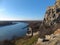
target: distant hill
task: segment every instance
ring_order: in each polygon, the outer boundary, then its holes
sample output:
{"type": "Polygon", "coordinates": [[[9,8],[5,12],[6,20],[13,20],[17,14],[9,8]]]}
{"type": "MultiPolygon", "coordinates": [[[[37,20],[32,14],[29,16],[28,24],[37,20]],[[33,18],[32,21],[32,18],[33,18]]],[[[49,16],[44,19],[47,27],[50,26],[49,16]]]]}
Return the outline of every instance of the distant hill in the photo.
{"type": "Polygon", "coordinates": [[[11,25],[12,23],[13,22],[7,21],[0,21],[0,26],[11,25]]]}

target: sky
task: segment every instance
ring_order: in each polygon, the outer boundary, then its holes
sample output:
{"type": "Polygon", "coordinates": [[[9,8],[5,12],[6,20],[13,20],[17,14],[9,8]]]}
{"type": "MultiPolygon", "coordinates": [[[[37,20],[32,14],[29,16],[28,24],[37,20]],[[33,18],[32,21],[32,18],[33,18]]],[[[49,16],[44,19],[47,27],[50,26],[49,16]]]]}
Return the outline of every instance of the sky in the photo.
{"type": "Polygon", "coordinates": [[[55,0],[0,0],[0,20],[43,20],[46,10],[48,6],[53,6],[55,2],[55,0]]]}

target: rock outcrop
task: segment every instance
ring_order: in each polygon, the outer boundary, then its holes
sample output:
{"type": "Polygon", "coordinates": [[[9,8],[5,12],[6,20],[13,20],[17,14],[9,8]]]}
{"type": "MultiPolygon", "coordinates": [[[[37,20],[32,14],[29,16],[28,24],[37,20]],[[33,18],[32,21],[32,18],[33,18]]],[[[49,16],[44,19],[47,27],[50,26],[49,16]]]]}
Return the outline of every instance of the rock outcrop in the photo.
{"type": "Polygon", "coordinates": [[[50,6],[48,7],[46,12],[45,15],[44,19],[41,25],[40,24],[40,28],[39,31],[40,29],[40,34],[39,34],[42,39],[43,37],[44,39],[45,35],[49,35],[54,33],[56,30],[60,28],[59,24],[60,26],[60,0],[56,0],[55,4],[52,6],[50,6]]]}
{"type": "Polygon", "coordinates": [[[38,39],[37,43],[35,44],[38,45],[60,45],[60,35],[49,35],[48,38],[49,36],[49,41],[44,41],[43,43],[43,39],[38,39]]]}
{"type": "Polygon", "coordinates": [[[60,22],[60,0],[56,0],[56,2],[54,6],[52,6],[48,7],[44,18],[44,23],[50,25],[52,25],[60,22]]]}

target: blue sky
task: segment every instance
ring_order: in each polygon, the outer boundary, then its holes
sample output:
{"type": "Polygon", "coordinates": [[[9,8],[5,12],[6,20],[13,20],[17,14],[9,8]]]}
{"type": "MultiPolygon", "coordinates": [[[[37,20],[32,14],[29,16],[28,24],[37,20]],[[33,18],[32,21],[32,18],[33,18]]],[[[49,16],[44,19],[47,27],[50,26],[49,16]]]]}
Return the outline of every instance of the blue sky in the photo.
{"type": "Polygon", "coordinates": [[[43,20],[46,10],[48,6],[53,6],[55,2],[55,0],[0,0],[0,20],[43,20]]]}

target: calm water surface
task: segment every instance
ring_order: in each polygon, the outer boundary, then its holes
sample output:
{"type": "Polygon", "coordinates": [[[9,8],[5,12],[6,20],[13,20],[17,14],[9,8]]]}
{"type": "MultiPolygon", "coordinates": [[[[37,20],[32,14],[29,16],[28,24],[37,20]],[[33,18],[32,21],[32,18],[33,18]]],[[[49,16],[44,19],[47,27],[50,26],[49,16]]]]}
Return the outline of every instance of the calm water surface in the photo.
{"type": "Polygon", "coordinates": [[[19,23],[16,24],[12,25],[11,25],[0,27],[0,41],[6,40],[6,39],[10,40],[14,37],[13,36],[17,37],[21,37],[26,35],[27,29],[27,28],[24,29],[22,28],[28,25],[27,23],[21,23],[23,22],[19,23]]]}

